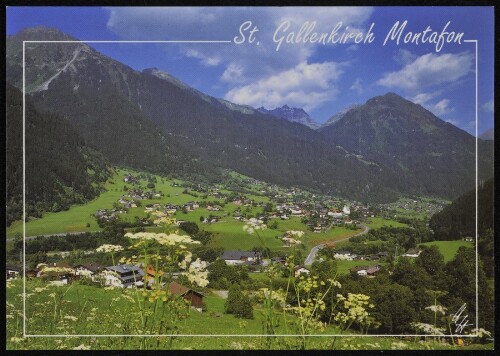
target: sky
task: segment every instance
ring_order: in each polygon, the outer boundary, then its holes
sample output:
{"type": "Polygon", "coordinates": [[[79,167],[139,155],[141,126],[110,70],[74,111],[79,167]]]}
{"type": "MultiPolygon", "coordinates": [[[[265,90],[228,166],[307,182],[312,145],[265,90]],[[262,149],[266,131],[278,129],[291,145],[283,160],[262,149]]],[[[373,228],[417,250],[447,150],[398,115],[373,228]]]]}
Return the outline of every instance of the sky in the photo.
{"type": "Polygon", "coordinates": [[[271,109],[285,105],[304,108],[316,122],[323,123],[336,113],[353,104],[362,104],[372,97],[393,92],[423,106],[440,118],[475,135],[476,45],[463,40],[478,40],[478,130],[480,134],[493,126],[494,69],[494,7],[448,7],[133,7],[7,7],[7,35],[13,35],[24,28],[42,25],[58,29],[80,40],[137,40],[222,41],[226,42],[139,44],[121,43],[89,44],[99,51],[137,70],[154,67],[164,71],[202,92],[240,104],[271,109]],[[358,44],[352,39],[344,43],[328,41],[336,27],[336,40],[343,34],[358,35],[358,44]],[[399,20],[399,26],[408,21],[401,32],[400,42],[390,38],[391,29],[399,20]],[[324,33],[325,44],[311,41],[311,33],[317,33],[317,39],[324,33]],[[405,43],[404,38],[410,36],[420,33],[419,42],[405,43]],[[309,42],[299,35],[301,28],[310,28],[309,42]],[[442,31],[447,31],[444,43],[435,43],[431,38],[439,39],[442,31]],[[428,27],[427,42],[422,44],[423,33],[428,27]]]}

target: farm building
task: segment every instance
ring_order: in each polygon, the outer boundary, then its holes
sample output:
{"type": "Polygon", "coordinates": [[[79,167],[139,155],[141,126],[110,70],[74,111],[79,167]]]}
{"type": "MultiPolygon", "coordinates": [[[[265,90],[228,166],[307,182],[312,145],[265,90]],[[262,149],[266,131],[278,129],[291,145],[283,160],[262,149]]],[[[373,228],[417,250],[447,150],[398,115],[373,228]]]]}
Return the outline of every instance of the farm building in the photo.
{"type": "Polygon", "coordinates": [[[203,303],[203,299],[204,295],[202,293],[186,287],[180,284],[175,282],[171,282],[168,286],[169,292],[174,296],[179,296],[188,301],[189,301],[192,307],[199,311],[202,311],[203,303]]]}

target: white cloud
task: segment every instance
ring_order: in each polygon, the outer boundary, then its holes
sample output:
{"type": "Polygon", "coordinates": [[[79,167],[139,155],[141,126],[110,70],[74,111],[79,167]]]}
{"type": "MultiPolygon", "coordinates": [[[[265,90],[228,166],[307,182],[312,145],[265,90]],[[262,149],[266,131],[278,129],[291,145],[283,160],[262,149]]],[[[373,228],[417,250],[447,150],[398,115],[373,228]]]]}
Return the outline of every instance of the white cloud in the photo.
{"type": "Polygon", "coordinates": [[[242,23],[249,20],[260,29],[256,36],[261,45],[207,44],[169,45],[164,47],[170,56],[179,53],[186,56],[199,59],[204,65],[223,65],[227,72],[221,76],[221,80],[227,83],[232,83],[230,74],[237,67],[239,75],[235,83],[251,83],[285,70],[294,68],[300,63],[307,61],[315,51],[317,45],[311,44],[282,46],[279,52],[275,52],[275,45],[272,40],[272,36],[277,26],[284,20],[290,20],[290,31],[297,31],[304,21],[317,21],[315,30],[319,32],[330,32],[335,24],[341,21],[352,30],[364,28],[374,9],[369,7],[132,7],[110,7],[107,28],[121,39],[148,40],[231,40],[239,34],[239,28],[242,23]]]}
{"type": "Polygon", "coordinates": [[[459,124],[457,120],[449,119],[445,121],[453,125],[458,127],[459,124]]]}
{"type": "Polygon", "coordinates": [[[393,58],[398,64],[405,65],[409,64],[414,61],[417,57],[418,56],[414,54],[408,50],[404,49],[399,49],[396,54],[393,58]]]}
{"type": "Polygon", "coordinates": [[[384,74],[382,78],[377,81],[377,84],[387,87],[391,87],[414,90],[417,90],[428,87],[432,87],[440,84],[451,83],[458,80],[468,74],[471,70],[473,57],[470,53],[448,54],[444,54],[440,55],[432,53],[428,53],[417,58],[412,62],[406,65],[399,71],[384,74]]]}
{"type": "MultiPolygon", "coordinates": [[[[441,95],[442,91],[441,90],[429,93],[420,93],[409,99],[411,101],[417,104],[421,105],[433,113],[437,116],[441,116],[445,115],[454,111],[454,109],[450,105],[450,100],[445,98],[440,100],[436,102],[434,101],[437,97],[441,95]]],[[[450,122],[453,120],[449,120],[446,122],[450,122]]]]}
{"type": "Polygon", "coordinates": [[[185,53],[187,57],[195,58],[200,59],[202,64],[206,66],[215,66],[221,63],[221,58],[217,56],[211,56],[213,57],[206,56],[198,51],[193,49],[188,49],[185,53]]]}
{"type": "Polygon", "coordinates": [[[424,106],[431,100],[435,98],[438,94],[439,96],[439,92],[434,92],[432,93],[420,93],[409,99],[411,101],[417,104],[424,106]]]}
{"type": "Polygon", "coordinates": [[[230,90],[224,98],[228,100],[240,104],[250,105],[255,107],[264,106],[268,108],[273,108],[287,104],[291,106],[295,106],[302,107],[307,110],[313,109],[326,102],[334,99],[338,91],[334,84],[339,78],[342,73],[342,67],[346,65],[333,62],[315,63],[309,64],[306,62],[301,62],[296,67],[279,73],[257,81],[253,83],[230,90]]]}
{"type": "Polygon", "coordinates": [[[443,99],[438,102],[437,103],[430,106],[429,109],[431,111],[437,116],[442,116],[454,111],[454,109],[449,106],[451,100],[447,99],[443,99]]]}
{"type": "Polygon", "coordinates": [[[243,74],[243,67],[240,65],[232,63],[230,63],[224,72],[221,77],[221,80],[225,82],[236,83],[240,83],[244,81],[243,74]]]}
{"type": "Polygon", "coordinates": [[[493,99],[483,104],[482,107],[483,111],[488,112],[494,112],[494,101],[493,99]]]}
{"type": "Polygon", "coordinates": [[[362,82],[360,78],[357,78],[351,86],[350,89],[351,90],[355,91],[358,95],[361,95],[364,91],[363,87],[361,83],[362,82]]]}

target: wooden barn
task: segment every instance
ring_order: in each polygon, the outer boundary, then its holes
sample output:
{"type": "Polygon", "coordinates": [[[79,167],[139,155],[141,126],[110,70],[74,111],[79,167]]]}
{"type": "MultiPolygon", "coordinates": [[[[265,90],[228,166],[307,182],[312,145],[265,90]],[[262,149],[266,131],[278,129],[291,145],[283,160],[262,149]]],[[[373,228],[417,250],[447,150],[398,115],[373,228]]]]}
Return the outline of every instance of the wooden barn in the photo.
{"type": "Polygon", "coordinates": [[[192,289],[186,287],[180,284],[175,282],[171,282],[168,287],[170,293],[175,296],[180,296],[184,299],[190,302],[193,307],[199,311],[201,311],[203,306],[203,294],[192,289]]]}

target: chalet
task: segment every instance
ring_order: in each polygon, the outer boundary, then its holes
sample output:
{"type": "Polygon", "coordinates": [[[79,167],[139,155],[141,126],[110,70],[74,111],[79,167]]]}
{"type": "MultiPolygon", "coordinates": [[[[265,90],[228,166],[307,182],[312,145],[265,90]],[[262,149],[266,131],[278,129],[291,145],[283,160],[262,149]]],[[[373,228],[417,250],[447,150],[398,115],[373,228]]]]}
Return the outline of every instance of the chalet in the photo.
{"type": "Polygon", "coordinates": [[[380,266],[378,265],[374,265],[376,266],[372,266],[368,267],[366,271],[367,275],[371,276],[378,272],[379,270],[380,272],[380,266]]]}
{"type": "Polygon", "coordinates": [[[93,280],[95,280],[98,274],[104,270],[104,267],[96,264],[94,263],[89,263],[85,264],[82,264],[74,266],[75,275],[78,276],[83,276],[91,278],[93,280]]]}
{"type": "Polygon", "coordinates": [[[106,267],[103,273],[105,280],[105,286],[112,286],[124,288],[130,288],[140,282],[142,283],[143,276],[143,272],[138,266],[128,265],[119,265],[106,267]]]}
{"type": "Polygon", "coordinates": [[[355,273],[360,276],[367,276],[367,271],[368,267],[366,266],[356,266],[352,268],[349,270],[353,273],[355,273]]]}
{"type": "Polygon", "coordinates": [[[401,256],[415,258],[419,256],[423,250],[422,250],[418,248],[410,248],[406,253],[401,256]]]}
{"type": "Polygon", "coordinates": [[[349,251],[345,251],[341,250],[343,251],[338,251],[334,254],[334,258],[337,260],[354,260],[357,256],[349,251]]]}
{"type": "Polygon", "coordinates": [[[68,284],[72,281],[74,273],[73,268],[66,263],[57,264],[55,263],[52,265],[44,265],[40,267],[39,271],[36,276],[50,281],[57,281],[63,284],[68,284]]]}
{"type": "Polygon", "coordinates": [[[348,206],[344,206],[342,210],[343,214],[345,215],[349,215],[350,213],[350,208],[348,206]]]}
{"type": "Polygon", "coordinates": [[[327,213],[327,215],[335,219],[337,218],[341,218],[343,215],[343,214],[339,212],[335,212],[331,211],[327,213]]]}
{"type": "Polygon", "coordinates": [[[302,274],[310,275],[310,270],[306,268],[303,266],[296,266],[294,270],[295,272],[295,277],[299,277],[302,274]]]}
{"type": "Polygon", "coordinates": [[[175,282],[171,282],[168,286],[168,290],[170,294],[177,297],[181,297],[185,300],[188,301],[193,308],[201,312],[203,307],[203,299],[204,295],[202,293],[186,287],[180,284],[175,282]]]}
{"type": "Polygon", "coordinates": [[[7,265],[6,268],[6,278],[9,279],[14,279],[18,277],[21,272],[21,267],[11,266],[7,265]]]}
{"type": "Polygon", "coordinates": [[[262,258],[261,253],[252,251],[224,251],[223,256],[222,254],[221,259],[225,261],[227,265],[234,265],[243,264],[246,262],[250,262],[253,264],[259,264],[262,258]]]}

